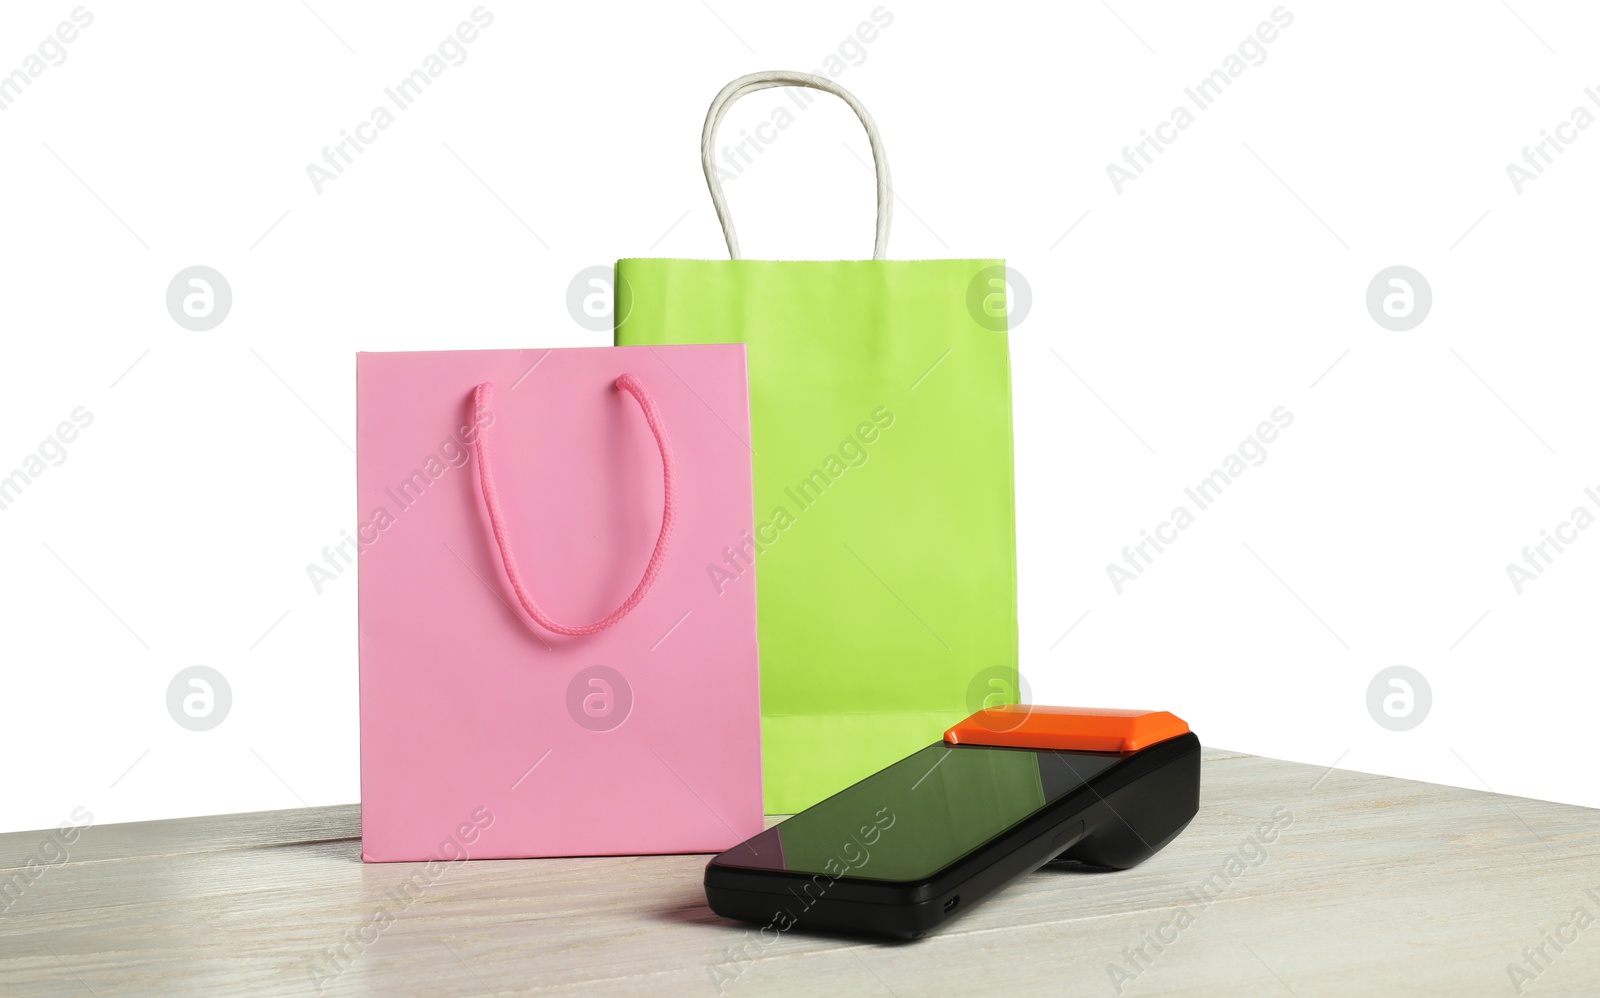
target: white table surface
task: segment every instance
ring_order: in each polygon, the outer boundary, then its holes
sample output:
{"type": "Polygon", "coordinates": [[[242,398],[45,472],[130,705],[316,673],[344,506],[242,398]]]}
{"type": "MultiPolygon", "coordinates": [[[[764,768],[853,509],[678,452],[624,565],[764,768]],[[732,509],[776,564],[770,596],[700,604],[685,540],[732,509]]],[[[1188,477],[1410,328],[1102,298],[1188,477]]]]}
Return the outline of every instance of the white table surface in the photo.
{"type": "MultiPolygon", "coordinates": [[[[474,862],[452,866],[412,902],[396,891],[419,867],[360,862],[358,808],[353,805],[90,827],[57,864],[38,869],[0,917],[0,993],[7,995],[310,995],[719,994],[782,994],[942,995],[1004,993],[1116,996],[1111,967],[1124,968],[1120,994],[1148,996],[1516,995],[1510,965],[1524,969],[1523,995],[1600,995],[1600,811],[1206,750],[1200,815],[1170,846],[1136,870],[1110,874],[1041,870],[921,942],[897,943],[789,932],[764,947],[750,928],[711,914],[700,883],[705,856],[474,862]],[[1244,844],[1279,809],[1281,832],[1261,852],[1244,844]],[[1209,879],[1222,887],[1204,907],[1191,895],[1209,879]],[[1570,920],[1579,907],[1597,921],[1583,929],[1570,920]],[[1126,950],[1146,945],[1133,976],[1126,950]],[[1193,919],[1180,929],[1173,920],[1182,907],[1193,919]],[[1530,969],[1526,948],[1545,948],[1530,969]]],[[[0,834],[0,877],[15,877],[38,852],[45,833],[0,834]]]]}

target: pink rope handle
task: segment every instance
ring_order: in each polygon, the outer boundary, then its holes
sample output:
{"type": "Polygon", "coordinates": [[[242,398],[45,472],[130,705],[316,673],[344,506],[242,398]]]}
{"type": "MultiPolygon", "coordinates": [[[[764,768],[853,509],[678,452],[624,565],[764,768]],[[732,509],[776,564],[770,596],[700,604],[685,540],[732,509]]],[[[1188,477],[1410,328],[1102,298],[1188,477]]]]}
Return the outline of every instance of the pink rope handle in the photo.
{"type": "Polygon", "coordinates": [[[656,581],[663,563],[676,517],[675,465],[671,446],[655,401],[632,373],[625,373],[615,381],[616,388],[634,396],[657,443],[662,461],[664,501],[661,529],[652,554],[641,579],[630,596],[611,614],[590,624],[579,626],[561,624],[548,616],[535,602],[523,581],[512,552],[508,530],[490,467],[486,416],[492,396],[493,384],[485,381],[474,389],[475,414],[478,430],[475,445],[482,495],[506,574],[522,607],[535,622],[553,633],[572,636],[592,635],[613,626],[640,604],[656,581]]]}

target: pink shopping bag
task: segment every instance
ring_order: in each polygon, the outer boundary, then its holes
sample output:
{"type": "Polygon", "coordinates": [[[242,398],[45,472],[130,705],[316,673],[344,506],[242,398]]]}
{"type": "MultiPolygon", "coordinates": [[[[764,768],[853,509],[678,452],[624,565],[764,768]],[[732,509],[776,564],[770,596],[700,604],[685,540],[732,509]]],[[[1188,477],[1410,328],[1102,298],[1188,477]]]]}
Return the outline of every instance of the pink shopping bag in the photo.
{"type": "Polygon", "coordinates": [[[752,483],[745,353],[742,345],[359,354],[357,452],[363,859],[370,861],[716,852],[762,831],[756,607],[752,549],[752,483]],[[717,586],[711,566],[740,584],[717,586]]]}

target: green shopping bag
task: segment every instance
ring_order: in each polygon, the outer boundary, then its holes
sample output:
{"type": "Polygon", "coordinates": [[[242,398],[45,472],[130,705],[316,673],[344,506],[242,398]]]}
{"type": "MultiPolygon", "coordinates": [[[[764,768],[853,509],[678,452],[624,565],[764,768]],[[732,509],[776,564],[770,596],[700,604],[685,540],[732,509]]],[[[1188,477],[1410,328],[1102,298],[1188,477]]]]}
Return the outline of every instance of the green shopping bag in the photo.
{"type": "MultiPolygon", "coordinates": [[[[1012,422],[1003,261],[995,260],[884,260],[893,198],[882,141],[869,114],[849,93],[823,77],[784,72],[748,75],[728,85],[710,106],[702,139],[703,164],[731,260],[623,259],[616,264],[617,345],[743,342],[748,346],[756,530],[752,536],[729,537],[723,550],[705,552],[704,584],[721,592],[740,586],[758,587],[765,798],[768,813],[794,813],[938,739],[944,729],[985,704],[1018,701],[1012,422]],[[750,91],[779,86],[809,87],[838,95],[866,125],[878,177],[878,219],[874,260],[743,261],[712,158],[716,129],[729,104],[750,91]]],[[[743,427],[729,422],[726,431],[743,438],[743,427]]]]}

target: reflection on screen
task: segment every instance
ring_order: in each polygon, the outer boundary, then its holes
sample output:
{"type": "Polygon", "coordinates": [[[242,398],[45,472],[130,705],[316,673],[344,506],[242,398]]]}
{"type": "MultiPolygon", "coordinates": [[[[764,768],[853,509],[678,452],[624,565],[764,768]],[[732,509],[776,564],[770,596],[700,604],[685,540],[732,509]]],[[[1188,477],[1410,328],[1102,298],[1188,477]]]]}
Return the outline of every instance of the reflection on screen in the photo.
{"type": "Polygon", "coordinates": [[[718,858],[724,865],[893,881],[919,880],[933,874],[1041,808],[1080,787],[1086,781],[1122,758],[1116,755],[936,744],[924,749],[786,821],[718,858]]]}

